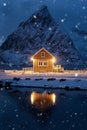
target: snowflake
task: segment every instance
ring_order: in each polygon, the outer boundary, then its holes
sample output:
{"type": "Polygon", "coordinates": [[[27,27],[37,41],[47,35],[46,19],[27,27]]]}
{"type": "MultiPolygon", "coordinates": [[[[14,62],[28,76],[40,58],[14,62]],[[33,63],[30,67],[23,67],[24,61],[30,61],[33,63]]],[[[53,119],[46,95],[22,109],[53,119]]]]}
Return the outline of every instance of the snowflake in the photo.
{"type": "Polygon", "coordinates": [[[5,16],[7,14],[3,13],[2,12],[2,16],[5,16]]]}
{"type": "Polygon", "coordinates": [[[72,118],[72,115],[69,116],[72,118]]]}
{"type": "Polygon", "coordinates": [[[69,62],[69,60],[66,60],[66,62],[69,62]]]}
{"type": "Polygon", "coordinates": [[[19,100],[21,100],[21,97],[18,97],[19,100]]]}
{"type": "Polygon", "coordinates": [[[84,10],[87,8],[84,6],[81,8],[84,10]]]}
{"type": "Polygon", "coordinates": [[[39,26],[40,25],[37,25],[37,29],[39,26]]]}
{"type": "Polygon", "coordinates": [[[87,21],[87,20],[84,20],[85,24],[87,21]]]}
{"type": "Polygon", "coordinates": [[[3,6],[7,6],[7,5],[4,1],[3,6]]]}
{"type": "Polygon", "coordinates": [[[37,25],[37,22],[35,22],[35,25],[37,25]]]}
{"type": "Polygon", "coordinates": [[[9,66],[12,67],[12,63],[9,63],[9,66]]]}
{"type": "Polygon", "coordinates": [[[69,16],[67,15],[69,14],[65,13],[65,17],[69,16]]]}
{"type": "Polygon", "coordinates": [[[13,111],[17,112],[19,110],[16,109],[13,111]]]}
{"type": "Polygon", "coordinates": [[[61,19],[62,24],[65,20],[63,19],[61,19]]]}
{"type": "Polygon", "coordinates": [[[37,116],[42,116],[44,114],[42,113],[38,113],[37,116]]]}
{"type": "Polygon", "coordinates": [[[47,29],[50,31],[53,29],[50,27],[47,29]]]}
{"type": "Polygon", "coordinates": [[[16,115],[17,119],[19,116],[17,113],[16,115]]]}
{"type": "Polygon", "coordinates": [[[72,45],[72,42],[69,42],[69,45],[72,45]]]}
{"type": "Polygon", "coordinates": [[[36,19],[37,18],[36,15],[34,15],[32,16],[36,19]]]}
{"type": "Polygon", "coordinates": [[[16,51],[16,54],[20,53],[18,52],[20,51],[16,51]]]}
{"type": "Polygon", "coordinates": [[[78,113],[74,113],[75,117],[77,114],[78,113]]]}
{"type": "Polygon", "coordinates": [[[81,25],[80,21],[79,23],[78,21],[78,26],[81,25]]]}
{"type": "Polygon", "coordinates": [[[40,3],[42,3],[42,0],[40,0],[40,3]]]}
{"type": "Polygon", "coordinates": [[[84,38],[84,40],[87,40],[87,35],[85,35],[84,38]]]}
{"type": "Polygon", "coordinates": [[[50,41],[49,44],[50,45],[51,45],[50,41]]]}
{"type": "Polygon", "coordinates": [[[73,124],[72,127],[73,128],[76,126],[73,124]]]}
{"type": "Polygon", "coordinates": [[[1,91],[5,90],[3,89],[5,88],[0,88],[1,91]]]}
{"type": "Polygon", "coordinates": [[[53,0],[53,4],[55,4],[56,0],[53,0]]]}
{"type": "Polygon", "coordinates": [[[75,28],[79,28],[78,25],[75,25],[75,28]]]}
{"type": "Polygon", "coordinates": [[[87,19],[86,15],[85,17],[84,15],[84,19],[87,19]]]}

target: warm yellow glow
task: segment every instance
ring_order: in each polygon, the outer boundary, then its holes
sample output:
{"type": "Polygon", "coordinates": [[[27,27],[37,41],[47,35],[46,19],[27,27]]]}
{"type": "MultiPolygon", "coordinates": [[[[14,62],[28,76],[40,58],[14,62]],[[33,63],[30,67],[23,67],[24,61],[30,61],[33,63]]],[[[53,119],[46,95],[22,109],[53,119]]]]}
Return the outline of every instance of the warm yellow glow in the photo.
{"type": "Polygon", "coordinates": [[[30,97],[31,103],[31,104],[35,106],[39,109],[45,110],[50,107],[56,103],[56,94],[54,93],[51,94],[45,93],[32,92],[30,97]]]}
{"type": "Polygon", "coordinates": [[[34,92],[32,93],[30,99],[31,97],[31,104],[34,104],[35,93],[34,92]]]}
{"type": "Polygon", "coordinates": [[[54,105],[56,101],[56,95],[54,94],[52,94],[52,99],[54,105]]]}
{"type": "Polygon", "coordinates": [[[32,56],[31,59],[32,62],[34,60],[32,56]]]}
{"type": "Polygon", "coordinates": [[[54,64],[56,62],[56,58],[53,58],[52,61],[54,64]]]}

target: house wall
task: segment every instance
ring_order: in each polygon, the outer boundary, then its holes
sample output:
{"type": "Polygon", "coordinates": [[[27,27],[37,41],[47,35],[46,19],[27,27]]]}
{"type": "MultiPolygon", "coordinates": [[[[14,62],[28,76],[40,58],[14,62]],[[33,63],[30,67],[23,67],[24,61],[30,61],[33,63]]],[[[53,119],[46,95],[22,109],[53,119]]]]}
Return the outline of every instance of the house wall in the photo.
{"type": "Polygon", "coordinates": [[[39,59],[37,60],[38,59],[34,60],[34,64],[33,62],[34,65],[33,66],[34,72],[53,72],[53,65],[52,60],[43,60],[46,61],[48,62],[48,65],[46,66],[39,66],[38,63],[40,61],[44,61],[39,59]]]}
{"type": "Polygon", "coordinates": [[[43,49],[37,53],[33,58],[34,59],[33,62],[33,68],[34,72],[53,72],[53,67],[54,65],[52,60],[53,58],[53,56],[48,53],[48,52],[43,49]],[[43,66],[39,66],[39,62],[47,62],[48,63],[47,66],[41,65],[43,66]],[[45,56],[43,58],[41,55],[42,52],[45,52],[45,56]]]}

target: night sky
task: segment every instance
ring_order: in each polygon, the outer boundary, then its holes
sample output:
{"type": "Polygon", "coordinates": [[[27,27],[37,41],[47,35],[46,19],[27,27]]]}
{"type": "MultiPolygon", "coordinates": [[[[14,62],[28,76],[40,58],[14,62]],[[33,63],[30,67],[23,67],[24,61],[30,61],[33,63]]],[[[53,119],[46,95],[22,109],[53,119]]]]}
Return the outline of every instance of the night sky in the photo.
{"type": "Polygon", "coordinates": [[[87,55],[86,53],[87,49],[87,35],[81,35],[77,33],[73,32],[72,33],[73,28],[76,28],[82,31],[83,31],[87,32],[87,0],[14,0],[0,0],[0,44],[4,41],[9,34],[15,30],[20,23],[21,22],[28,19],[32,14],[33,13],[37,10],[38,10],[41,5],[47,5],[50,12],[52,16],[56,21],[56,22],[60,24],[61,28],[66,34],[70,35],[73,40],[75,45],[78,49],[79,51],[83,52],[83,54],[87,55]]]}

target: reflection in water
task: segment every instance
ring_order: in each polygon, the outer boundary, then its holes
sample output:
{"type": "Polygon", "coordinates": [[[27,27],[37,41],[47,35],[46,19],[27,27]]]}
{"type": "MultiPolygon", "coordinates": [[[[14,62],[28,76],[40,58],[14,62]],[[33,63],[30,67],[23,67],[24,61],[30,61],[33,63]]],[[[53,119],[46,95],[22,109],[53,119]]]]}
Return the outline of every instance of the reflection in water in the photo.
{"type": "Polygon", "coordinates": [[[41,93],[37,92],[32,92],[30,96],[30,100],[32,105],[34,105],[34,107],[41,110],[45,110],[52,106],[56,103],[56,94],[54,93],[50,93],[50,94],[45,92],[41,93]]]}

